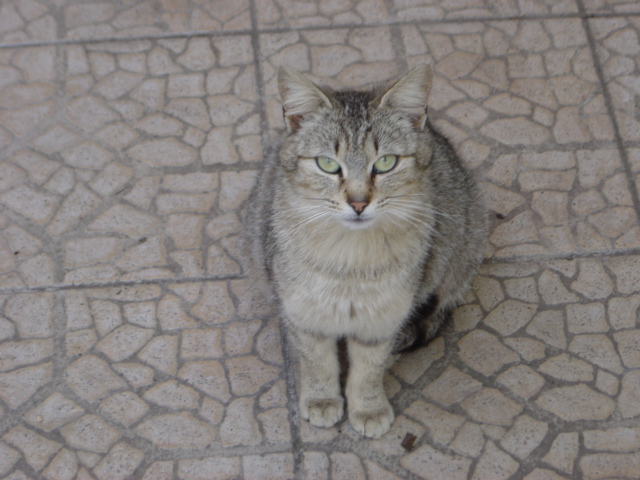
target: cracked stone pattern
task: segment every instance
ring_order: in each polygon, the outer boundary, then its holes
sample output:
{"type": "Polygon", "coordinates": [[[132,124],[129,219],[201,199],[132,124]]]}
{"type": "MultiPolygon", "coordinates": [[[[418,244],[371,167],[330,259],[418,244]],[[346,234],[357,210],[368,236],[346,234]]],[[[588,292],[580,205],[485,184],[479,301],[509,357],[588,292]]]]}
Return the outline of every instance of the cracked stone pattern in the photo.
{"type": "Polygon", "coordinates": [[[640,467],[640,202],[640,125],[637,113],[640,20],[637,2],[622,0],[441,1],[419,0],[244,0],[95,2],[7,0],[0,7],[0,477],[10,479],[347,479],[573,479],[636,478],[640,467]],[[433,63],[435,75],[429,114],[479,176],[494,220],[485,261],[471,290],[445,330],[426,348],[400,358],[385,375],[385,388],[397,415],[389,433],[378,440],[361,439],[345,420],[326,430],[312,427],[297,416],[297,356],[284,343],[273,305],[266,304],[245,272],[240,217],[269,139],[283,128],[275,78],[277,66],[287,63],[327,86],[368,88],[424,61],[433,63]],[[408,433],[417,437],[411,447],[404,440],[408,433]]]}

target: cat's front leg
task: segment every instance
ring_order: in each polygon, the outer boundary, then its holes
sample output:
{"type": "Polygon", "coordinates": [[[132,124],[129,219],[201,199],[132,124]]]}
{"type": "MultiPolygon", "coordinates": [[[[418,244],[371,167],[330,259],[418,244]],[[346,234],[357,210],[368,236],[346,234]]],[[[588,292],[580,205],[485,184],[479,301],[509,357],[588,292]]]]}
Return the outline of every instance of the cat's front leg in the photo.
{"type": "Polygon", "coordinates": [[[337,343],[336,339],[308,333],[300,330],[290,330],[290,337],[300,355],[301,374],[300,411],[302,418],[309,421],[313,425],[321,427],[329,427],[341,420],[344,412],[344,400],[341,395],[339,382],[340,368],[337,351],[337,343]]]}
{"type": "Polygon", "coordinates": [[[349,339],[348,344],[350,364],[346,392],[348,407],[349,420],[354,429],[367,437],[378,438],[387,432],[394,419],[394,413],[384,390],[383,381],[386,365],[394,343],[393,340],[372,344],[362,343],[354,339],[349,339]]]}

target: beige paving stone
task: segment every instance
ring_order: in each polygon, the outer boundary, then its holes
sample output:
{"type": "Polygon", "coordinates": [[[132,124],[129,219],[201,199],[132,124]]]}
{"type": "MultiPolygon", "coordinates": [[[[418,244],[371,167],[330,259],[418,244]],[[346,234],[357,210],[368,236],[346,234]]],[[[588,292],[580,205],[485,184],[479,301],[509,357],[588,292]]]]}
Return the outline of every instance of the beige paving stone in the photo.
{"type": "Polygon", "coordinates": [[[96,237],[92,238],[85,238],[73,239],[65,243],[64,248],[64,266],[68,268],[74,268],[105,262],[115,257],[119,253],[120,242],[118,238],[110,237],[96,237]]]}
{"type": "Polygon", "coordinates": [[[580,381],[588,382],[594,380],[593,366],[583,361],[565,354],[561,354],[548,360],[539,366],[539,370],[544,373],[558,379],[571,382],[580,381]]]}
{"type": "Polygon", "coordinates": [[[527,415],[522,415],[516,419],[512,427],[503,438],[500,443],[503,448],[523,461],[530,455],[533,450],[539,446],[546,436],[548,431],[548,424],[534,419],[527,415]]]}
{"type": "Polygon", "coordinates": [[[177,372],[177,358],[179,338],[174,335],[162,335],[151,339],[143,349],[137,355],[141,360],[162,372],[173,375],[177,372]]]}
{"type": "Polygon", "coordinates": [[[524,303],[514,300],[506,300],[490,312],[485,318],[483,322],[487,325],[495,330],[503,336],[507,336],[516,332],[522,327],[526,325],[533,317],[538,308],[537,305],[524,303]]]}
{"type": "Polygon", "coordinates": [[[633,370],[632,371],[625,373],[621,381],[621,391],[618,397],[618,407],[623,417],[626,418],[635,417],[640,414],[640,407],[636,401],[635,401],[640,393],[640,372],[633,370]]]}
{"type": "Polygon", "coordinates": [[[496,389],[484,388],[484,389],[468,398],[462,402],[462,406],[472,419],[482,423],[486,423],[494,425],[510,425],[513,418],[519,414],[522,410],[522,406],[505,396],[496,389]]]}
{"type": "Polygon", "coordinates": [[[229,321],[234,311],[234,306],[229,295],[228,288],[224,283],[216,282],[209,282],[204,285],[201,300],[191,308],[190,313],[206,323],[225,323],[229,321]]]}
{"type": "Polygon", "coordinates": [[[566,480],[566,477],[560,475],[551,470],[547,469],[535,468],[531,473],[524,477],[525,480],[540,480],[544,479],[553,480],[566,480]]]}
{"type": "Polygon", "coordinates": [[[29,423],[37,428],[48,432],[58,428],[81,415],[85,410],[59,392],[55,392],[44,401],[28,411],[24,418],[29,423]]]}
{"type": "Polygon", "coordinates": [[[579,452],[579,440],[578,433],[572,432],[568,433],[562,433],[558,434],[547,454],[543,459],[544,462],[560,470],[569,474],[573,473],[575,460],[578,456],[579,452]]]}
{"type": "Polygon", "coordinates": [[[528,400],[536,394],[544,386],[545,382],[544,378],[537,373],[530,367],[526,365],[516,365],[499,375],[496,379],[497,383],[505,387],[513,394],[526,400],[528,400]]]}
{"type": "Polygon", "coordinates": [[[423,391],[426,396],[438,402],[447,406],[456,403],[482,388],[481,383],[464,373],[454,367],[449,366],[440,377],[428,385],[423,391]]]}
{"type": "Polygon", "coordinates": [[[485,448],[485,451],[475,468],[472,479],[492,478],[497,480],[510,478],[519,468],[519,464],[508,455],[502,451],[492,442],[488,441],[485,448]]]}
{"type": "Polygon", "coordinates": [[[427,445],[425,445],[406,456],[401,460],[401,465],[420,477],[432,480],[458,480],[466,479],[471,466],[471,461],[463,457],[441,453],[427,445]]]}
{"type": "Polygon", "coordinates": [[[96,300],[91,302],[91,309],[92,315],[96,320],[96,325],[98,333],[102,337],[106,335],[122,324],[121,313],[118,304],[109,301],[101,300],[96,300]]]}
{"type": "Polygon", "coordinates": [[[0,195],[0,202],[24,216],[28,219],[38,224],[46,224],[55,212],[57,206],[58,200],[56,196],[48,193],[36,191],[25,185],[18,185],[15,188],[0,195]]]}
{"type": "Polygon", "coordinates": [[[277,382],[270,388],[264,393],[260,396],[259,403],[260,407],[265,408],[281,406],[285,406],[287,403],[286,383],[282,380],[277,382]]]}
{"type": "Polygon", "coordinates": [[[229,385],[222,365],[216,361],[196,361],[185,363],[178,372],[178,377],[182,379],[199,390],[223,402],[227,402],[231,397],[229,390],[229,385]]]}
{"type": "Polygon", "coordinates": [[[545,344],[533,339],[525,337],[512,337],[504,340],[504,343],[515,351],[524,359],[528,361],[536,360],[545,357],[545,344]]]}
{"type": "Polygon", "coordinates": [[[147,404],[143,401],[133,392],[127,391],[115,394],[101,402],[99,408],[100,412],[104,414],[110,419],[127,427],[140,419],[148,412],[149,408],[147,404]]]}
{"type": "Polygon", "coordinates": [[[73,448],[86,450],[97,453],[107,453],[109,449],[121,436],[120,432],[103,421],[100,417],[93,415],[85,415],[76,421],[62,428],[60,431],[69,446],[73,448]]]}
{"type": "Polygon", "coordinates": [[[370,440],[369,444],[372,449],[382,453],[385,455],[400,456],[407,452],[401,444],[408,433],[416,436],[416,438],[420,438],[424,432],[424,426],[421,425],[402,415],[396,417],[391,426],[390,431],[379,439],[370,440]]]}
{"type": "Polygon", "coordinates": [[[291,440],[290,426],[288,416],[288,410],[285,408],[276,408],[268,410],[257,415],[258,419],[261,423],[267,441],[271,443],[279,443],[290,442],[291,440]]]}
{"type": "Polygon", "coordinates": [[[213,440],[214,436],[214,432],[213,428],[195,418],[190,413],[186,413],[160,415],[152,417],[142,422],[136,429],[137,433],[150,441],[159,448],[166,449],[191,448],[203,448],[209,445],[213,440]]]}
{"type": "Polygon", "coordinates": [[[3,439],[8,443],[12,445],[22,452],[26,461],[29,466],[38,472],[42,470],[46,465],[51,457],[60,450],[63,444],[49,440],[33,431],[21,426],[16,426],[3,435],[3,439]]]}
{"type": "Polygon", "coordinates": [[[0,445],[0,458],[3,460],[0,460],[0,475],[5,475],[12,469],[15,464],[20,458],[20,454],[15,450],[7,445],[6,443],[2,442],[0,445]]]}
{"type": "Polygon", "coordinates": [[[458,345],[460,349],[459,356],[469,367],[485,375],[490,375],[501,369],[504,366],[518,361],[518,356],[511,350],[506,347],[493,335],[481,330],[474,330],[461,339],[458,345]]]}
{"type": "Polygon", "coordinates": [[[206,358],[220,358],[223,356],[222,345],[222,333],[221,329],[213,328],[215,329],[199,329],[187,330],[182,333],[182,339],[180,353],[181,358],[189,359],[206,358]]]}
{"type": "Polygon", "coordinates": [[[618,378],[614,375],[610,373],[603,370],[598,370],[596,378],[596,383],[595,385],[597,389],[613,397],[618,393],[619,387],[620,382],[618,378]]]}
{"type": "Polygon", "coordinates": [[[175,409],[192,409],[198,407],[199,394],[193,389],[184,385],[180,385],[175,380],[171,380],[157,385],[145,392],[144,397],[147,401],[150,401],[159,405],[175,409]]]}
{"type": "Polygon", "coordinates": [[[612,341],[607,336],[600,334],[593,334],[591,335],[579,335],[574,337],[569,346],[569,351],[586,360],[594,364],[617,374],[621,374],[623,370],[619,355],[616,351],[612,341]]]}
{"type": "Polygon", "coordinates": [[[224,416],[225,410],[224,406],[220,403],[207,397],[205,397],[202,402],[200,407],[198,411],[199,415],[213,425],[218,425],[222,420],[224,416]]]}
{"type": "Polygon", "coordinates": [[[143,234],[154,228],[159,222],[159,220],[146,213],[135,209],[126,205],[116,205],[98,217],[87,228],[88,231],[122,233],[134,238],[138,238],[143,236],[143,234]]]}
{"type": "Polygon", "coordinates": [[[236,477],[240,475],[241,465],[239,457],[228,457],[216,456],[203,459],[182,459],[178,461],[177,473],[181,479],[190,480],[222,480],[236,477]]]}
{"type": "Polygon", "coordinates": [[[258,330],[259,331],[262,326],[262,322],[256,320],[249,322],[235,322],[226,325],[224,333],[224,340],[225,350],[228,355],[237,355],[250,353],[254,342],[254,337],[258,330]]]}
{"type": "Polygon", "coordinates": [[[547,344],[564,350],[567,346],[566,336],[564,332],[564,322],[562,312],[555,310],[548,310],[538,313],[527,327],[526,332],[541,340],[547,344]]]}
{"type": "Polygon", "coordinates": [[[65,351],[67,356],[71,356],[82,355],[95,345],[98,339],[94,329],[85,329],[71,332],[70,332],[65,335],[65,351]]]}
{"type": "Polygon", "coordinates": [[[121,361],[130,357],[146,344],[153,335],[153,331],[149,329],[145,329],[131,325],[123,325],[107,335],[96,345],[96,348],[108,356],[111,361],[121,361]]]}
{"type": "Polygon", "coordinates": [[[259,391],[262,386],[275,378],[279,374],[279,369],[270,365],[264,363],[254,356],[245,356],[228,359],[225,363],[228,371],[230,384],[232,392],[236,395],[241,395],[254,394],[259,391]]]}
{"type": "Polygon", "coordinates": [[[630,368],[638,368],[640,365],[640,348],[639,344],[640,336],[640,330],[629,330],[614,334],[614,338],[616,342],[618,351],[625,367],[630,368]]]}
{"type": "Polygon", "coordinates": [[[223,446],[227,448],[241,445],[245,446],[261,444],[262,438],[259,426],[253,414],[254,400],[250,397],[244,397],[233,399],[227,408],[224,420],[220,427],[220,438],[223,446]]]}
{"type": "Polygon", "coordinates": [[[494,279],[483,277],[477,277],[474,280],[474,291],[478,298],[483,308],[488,311],[493,308],[504,299],[504,292],[499,282],[494,279]]]}
{"type": "Polygon", "coordinates": [[[112,371],[108,364],[104,360],[92,355],[88,355],[80,358],[67,367],[66,372],[66,382],[73,391],[79,396],[85,400],[91,402],[97,400],[113,390],[124,388],[126,385],[124,381],[112,371]]]}
{"type": "Polygon", "coordinates": [[[631,428],[617,427],[605,430],[590,430],[583,432],[584,443],[586,448],[590,450],[617,452],[633,452],[639,448],[640,436],[640,432],[638,428],[631,428]]]}
{"type": "Polygon", "coordinates": [[[78,466],[78,462],[74,453],[67,449],[62,449],[52,460],[43,472],[43,476],[48,479],[74,479],[77,472],[78,466]]]}
{"type": "Polygon", "coordinates": [[[335,452],[330,455],[331,465],[332,466],[331,471],[333,478],[344,478],[365,479],[365,473],[360,460],[357,456],[351,453],[343,453],[335,452]]]}
{"type": "Polygon", "coordinates": [[[195,327],[197,325],[182,308],[182,303],[178,297],[168,294],[159,302],[157,312],[158,319],[160,323],[161,328],[168,331],[191,327],[195,327]]]}
{"type": "Polygon", "coordinates": [[[134,388],[147,386],[153,383],[154,379],[154,371],[149,367],[136,363],[121,363],[113,365],[113,369],[121,375],[134,388]]]}
{"type": "Polygon", "coordinates": [[[461,331],[469,330],[475,327],[482,319],[484,315],[479,305],[466,305],[455,309],[453,313],[453,320],[456,330],[461,331]]]}
{"type": "Polygon", "coordinates": [[[10,408],[15,409],[31,398],[39,389],[52,380],[53,374],[53,368],[52,363],[46,363],[41,365],[17,369],[7,373],[0,374],[0,397],[10,408]]]}
{"type": "Polygon", "coordinates": [[[584,384],[580,384],[575,386],[562,387],[549,390],[540,395],[536,401],[537,405],[567,421],[590,420],[603,420],[609,417],[613,413],[615,406],[613,401],[609,398],[592,390],[584,384]]]}
{"type": "Polygon", "coordinates": [[[598,478],[633,477],[640,467],[640,455],[636,454],[595,454],[585,456],[580,460],[580,464],[585,480],[590,480],[598,478]]]}
{"type": "Polygon", "coordinates": [[[260,480],[266,480],[270,478],[281,478],[285,480],[293,479],[293,456],[290,454],[284,454],[275,453],[262,456],[256,455],[247,455],[243,457],[242,462],[244,472],[250,477],[260,480]]]}
{"type": "Polygon", "coordinates": [[[138,303],[125,303],[123,306],[123,314],[127,321],[142,327],[151,328],[156,328],[156,305],[152,302],[140,302],[138,303]]]}
{"type": "Polygon", "coordinates": [[[598,303],[591,303],[589,304],[571,304],[566,306],[567,318],[567,325],[570,333],[588,333],[605,332],[609,330],[609,326],[606,321],[604,304],[598,303]]]}
{"type": "Polygon", "coordinates": [[[149,480],[153,479],[162,480],[171,480],[173,477],[173,462],[169,461],[159,461],[153,463],[145,472],[144,477],[143,475],[142,480],[149,480]]]}
{"type": "Polygon", "coordinates": [[[52,356],[53,352],[53,344],[51,339],[27,340],[19,342],[5,342],[0,345],[0,371],[9,371],[19,366],[23,366],[37,363],[52,356]]]}
{"type": "Polygon", "coordinates": [[[618,292],[622,294],[630,294],[640,291],[640,276],[637,269],[640,265],[640,257],[634,256],[629,256],[627,257],[616,257],[608,259],[605,264],[612,270],[615,277],[618,292]]]}
{"type": "Polygon", "coordinates": [[[328,456],[323,452],[308,451],[303,453],[303,465],[302,470],[305,480],[328,480],[329,476],[329,468],[330,466],[328,456]]]}
{"type": "Polygon", "coordinates": [[[427,427],[430,437],[441,445],[447,445],[453,438],[457,430],[464,422],[464,417],[452,414],[433,405],[421,400],[417,400],[404,410],[404,413],[417,420],[427,427]]]}
{"type": "Polygon", "coordinates": [[[103,480],[111,479],[118,480],[123,480],[131,476],[143,459],[143,452],[130,446],[126,442],[122,442],[115,445],[95,468],[94,472],[98,479],[103,480]]]}

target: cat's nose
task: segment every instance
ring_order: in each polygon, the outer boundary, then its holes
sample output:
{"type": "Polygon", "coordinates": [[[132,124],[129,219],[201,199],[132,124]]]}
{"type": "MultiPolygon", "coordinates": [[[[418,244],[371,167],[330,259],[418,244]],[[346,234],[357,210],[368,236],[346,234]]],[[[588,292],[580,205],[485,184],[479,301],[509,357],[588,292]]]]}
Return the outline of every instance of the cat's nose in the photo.
{"type": "Polygon", "coordinates": [[[349,202],[357,214],[361,214],[363,212],[365,208],[368,204],[368,202],[360,202],[352,201],[354,202],[349,202]]]}

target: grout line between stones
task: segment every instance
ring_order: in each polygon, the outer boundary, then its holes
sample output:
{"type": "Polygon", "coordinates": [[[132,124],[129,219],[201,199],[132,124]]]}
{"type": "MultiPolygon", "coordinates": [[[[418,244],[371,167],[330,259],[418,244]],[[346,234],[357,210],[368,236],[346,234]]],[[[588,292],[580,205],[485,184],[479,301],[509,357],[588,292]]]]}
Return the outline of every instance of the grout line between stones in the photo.
{"type": "MultiPolygon", "coordinates": [[[[277,321],[281,340],[280,347],[282,355],[288,407],[288,418],[290,430],[290,442],[293,459],[293,478],[301,478],[303,474],[303,456],[304,450],[299,427],[299,421],[296,383],[294,373],[293,362],[291,358],[287,333],[283,322],[277,321]]],[[[261,141],[263,156],[269,154],[269,131],[266,110],[266,97],[262,65],[260,38],[261,33],[259,29],[255,0],[249,0],[249,7],[251,22],[251,43],[254,55],[254,63],[261,131],[261,141]]]]}
{"type": "Polygon", "coordinates": [[[640,13],[619,13],[615,12],[587,13],[583,8],[580,12],[522,15],[469,17],[438,19],[408,20],[395,19],[367,24],[348,24],[289,26],[267,27],[261,28],[254,19],[253,7],[250,7],[252,16],[252,29],[217,30],[201,31],[188,31],[126,37],[111,37],[76,39],[55,39],[47,41],[41,41],[6,43],[0,43],[0,49],[79,44],[136,41],[181,38],[214,37],[287,33],[294,31],[338,30],[348,28],[374,28],[388,26],[421,26],[464,23],[529,20],[569,19],[618,18],[639,17],[640,13]]]}
{"type": "Polygon", "coordinates": [[[611,120],[616,144],[621,157],[629,190],[633,192],[632,199],[637,219],[640,221],[640,192],[635,182],[633,173],[623,138],[620,131],[612,98],[604,74],[603,68],[598,55],[597,44],[592,31],[590,21],[592,19],[601,17],[591,16],[586,14],[583,0],[576,0],[591,52],[595,70],[602,89],[604,99],[608,114],[611,120]]]}
{"type": "MultiPolygon", "coordinates": [[[[5,295],[43,292],[52,292],[73,290],[113,288],[121,287],[122,288],[153,285],[182,284],[205,282],[215,282],[246,279],[245,275],[203,275],[205,276],[175,277],[140,280],[104,282],[73,284],[51,284],[28,287],[0,288],[0,295],[5,295]]],[[[572,260],[578,258],[611,258],[634,255],[640,255],[640,246],[635,248],[623,249],[612,251],[608,250],[581,252],[568,252],[527,255],[522,255],[484,259],[483,264],[488,265],[526,263],[536,263],[555,260],[572,260]]]]}

